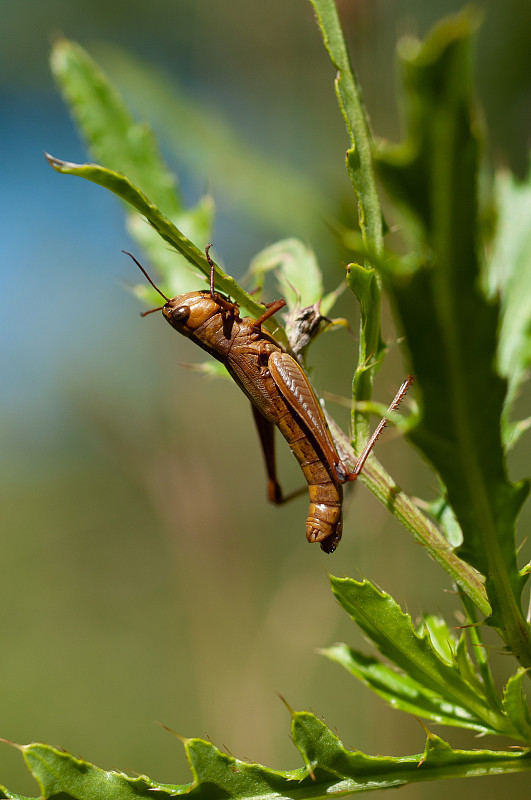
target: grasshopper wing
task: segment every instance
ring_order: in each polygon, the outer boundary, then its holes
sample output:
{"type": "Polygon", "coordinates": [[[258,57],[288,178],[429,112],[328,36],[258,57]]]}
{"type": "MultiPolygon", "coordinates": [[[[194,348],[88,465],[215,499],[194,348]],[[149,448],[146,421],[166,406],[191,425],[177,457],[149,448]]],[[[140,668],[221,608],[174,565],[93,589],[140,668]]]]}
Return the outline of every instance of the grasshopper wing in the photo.
{"type": "Polygon", "coordinates": [[[340,461],[322,410],[305,373],[296,360],[287,353],[275,351],[269,356],[268,367],[275,384],[286,402],[304,424],[316,441],[328,464],[335,474],[335,468],[340,461]]]}

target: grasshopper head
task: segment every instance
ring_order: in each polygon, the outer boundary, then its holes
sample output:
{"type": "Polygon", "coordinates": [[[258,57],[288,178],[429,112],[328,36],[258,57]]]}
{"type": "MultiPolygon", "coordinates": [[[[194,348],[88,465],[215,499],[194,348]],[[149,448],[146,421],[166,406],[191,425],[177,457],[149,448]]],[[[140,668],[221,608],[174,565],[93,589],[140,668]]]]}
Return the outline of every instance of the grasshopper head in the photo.
{"type": "Polygon", "coordinates": [[[162,313],[171,326],[184,335],[189,336],[212,317],[220,311],[220,305],[210,296],[209,292],[189,292],[170,299],[162,308],[162,313]]]}

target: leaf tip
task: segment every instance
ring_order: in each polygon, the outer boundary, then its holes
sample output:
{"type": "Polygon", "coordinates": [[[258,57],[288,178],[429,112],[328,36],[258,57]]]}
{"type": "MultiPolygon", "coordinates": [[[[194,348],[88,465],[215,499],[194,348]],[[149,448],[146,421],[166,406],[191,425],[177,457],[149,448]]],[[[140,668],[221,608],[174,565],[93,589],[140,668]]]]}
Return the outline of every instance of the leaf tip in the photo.
{"type": "Polygon", "coordinates": [[[50,166],[57,171],[60,172],[69,164],[66,162],[54,157],[50,154],[45,151],[42,151],[45,157],[50,166]]]}
{"type": "Polygon", "coordinates": [[[61,30],[53,30],[49,35],[49,40],[52,50],[56,50],[68,43],[67,38],[61,30]]]}
{"type": "Polygon", "coordinates": [[[182,744],[185,745],[192,740],[187,737],[185,737],[175,731],[171,728],[165,724],[158,721],[155,723],[165,731],[169,733],[181,741],[182,744]]]}
{"type": "Polygon", "coordinates": [[[1,737],[0,738],[0,743],[3,743],[8,745],[14,748],[19,750],[20,752],[24,752],[26,746],[13,742],[5,738],[1,737]]]}
{"type": "Polygon", "coordinates": [[[292,717],[294,717],[296,712],[295,711],[289,704],[285,698],[281,694],[277,692],[277,694],[280,699],[284,705],[285,705],[289,712],[292,717]]]}

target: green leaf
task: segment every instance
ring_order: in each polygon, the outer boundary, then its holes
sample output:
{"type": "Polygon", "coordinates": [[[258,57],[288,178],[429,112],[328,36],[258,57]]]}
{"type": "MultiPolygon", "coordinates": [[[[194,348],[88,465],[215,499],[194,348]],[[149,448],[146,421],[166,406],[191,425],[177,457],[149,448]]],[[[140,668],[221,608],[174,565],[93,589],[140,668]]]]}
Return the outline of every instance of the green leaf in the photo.
{"type": "MultiPolygon", "coordinates": [[[[151,200],[170,221],[190,239],[203,247],[209,242],[213,219],[213,204],[211,198],[203,198],[194,209],[186,209],[178,191],[177,180],[161,158],[153,133],[148,125],[134,120],[117,92],[96,64],[80,46],[61,38],[54,46],[51,59],[52,72],[95,159],[116,173],[121,172],[151,200]]],[[[129,231],[145,249],[174,294],[197,289],[196,280],[185,261],[175,254],[169,254],[166,244],[135,213],[130,213],[128,221],[129,231]]]]}
{"type": "Polygon", "coordinates": [[[220,362],[213,359],[207,361],[198,363],[183,363],[180,365],[187,368],[192,371],[197,372],[210,379],[218,378],[225,379],[229,381],[233,380],[227,371],[226,367],[220,362]]]}
{"type": "Polygon", "coordinates": [[[183,210],[182,200],[177,193],[177,181],[162,160],[152,131],[146,123],[138,123],[133,119],[119,95],[103,73],[86,52],[78,44],[60,38],[52,48],[51,63],[52,72],[63,93],[63,97],[70,107],[78,126],[84,135],[93,154],[103,165],[126,174],[169,217],[180,215],[183,210]]]}
{"type": "MultiPolygon", "coordinates": [[[[311,797],[317,800],[380,788],[385,788],[447,777],[460,777],[531,771],[531,758],[529,752],[474,750],[470,751],[454,750],[444,740],[429,734],[424,754],[399,757],[369,756],[357,750],[348,750],[324,723],[308,712],[292,712],[292,738],[306,766],[290,771],[274,770],[240,760],[221,752],[212,743],[199,739],[183,740],[193,779],[192,783],[183,785],[160,784],[145,776],[131,777],[116,771],[105,771],[66,752],[39,743],[20,747],[29,770],[39,784],[42,800],[60,797],[64,800],[127,800],[140,797],[157,798],[191,795],[197,800],[240,800],[276,800],[283,798],[302,800],[311,797]]],[[[30,800],[1,788],[0,795],[15,800],[30,800]]]]}
{"type": "Polygon", "coordinates": [[[150,798],[169,797],[174,793],[183,793],[190,788],[186,786],[170,786],[159,784],[144,776],[132,778],[115,770],[105,771],[68,753],[43,744],[31,744],[21,748],[27,767],[38,783],[44,799],[58,796],[83,800],[91,798],[108,798],[114,800],[127,800],[140,797],[150,798]]]}
{"type": "Polygon", "coordinates": [[[320,652],[342,666],[395,709],[444,725],[462,727],[481,733],[493,733],[492,729],[488,727],[460,706],[452,703],[431,691],[408,675],[391,668],[377,659],[350,648],[343,643],[339,643],[320,652]]]}
{"type": "Polygon", "coordinates": [[[325,46],[336,71],[335,88],[341,112],[344,119],[352,146],[347,155],[348,168],[359,205],[360,217],[360,226],[366,247],[373,249],[377,253],[381,253],[383,246],[383,221],[374,172],[371,149],[371,138],[366,113],[362,103],[361,94],[352,70],[336,6],[334,0],[310,0],[314,8],[325,46]]]}
{"type": "MultiPolygon", "coordinates": [[[[47,155],[47,159],[52,167],[58,172],[64,174],[77,175],[106,188],[115,194],[142,214],[164,240],[185,257],[190,264],[202,271],[205,276],[209,275],[210,269],[206,257],[158,208],[143,192],[121,173],[95,164],[78,164],[62,161],[51,156],[47,155]]],[[[223,283],[225,276],[216,272],[216,278],[225,291],[226,287],[223,283]]]]}
{"type": "MultiPolygon", "coordinates": [[[[202,288],[201,284],[206,279],[190,269],[190,264],[173,249],[168,248],[167,243],[151,225],[142,216],[130,210],[126,216],[126,224],[128,232],[143,249],[148,256],[150,265],[154,265],[163,282],[169,296],[173,296],[202,288]]],[[[193,242],[208,242],[213,212],[213,202],[207,195],[193,211],[194,225],[187,225],[187,214],[180,215],[176,223],[177,229],[182,231],[193,242]],[[201,228],[205,229],[201,234],[201,228]]],[[[146,286],[146,291],[151,295],[150,287],[146,286]]],[[[158,302],[156,294],[154,305],[158,302]]]]}
{"type": "Polygon", "coordinates": [[[507,428],[507,418],[519,387],[526,376],[531,359],[531,168],[525,182],[518,182],[508,171],[499,171],[495,181],[495,195],[498,214],[495,239],[487,268],[488,289],[491,296],[499,296],[501,300],[501,327],[499,335],[498,364],[500,372],[508,381],[508,390],[505,405],[506,434],[511,433],[507,428]]]}
{"type": "MultiPolygon", "coordinates": [[[[357,83],[352,69],[334,0],[310,0],[314,8],[324,43],[336,72],[335,87],[340,109],[347,127],[351,146],[347,153],[347,167],[358,203],[360,229],[366,250],[380,256],[383,250],[383,220],[373,164],[371,137],[367,118],[357,83]]],[[[373,375],[380,365],[384,352],[380,323],[381,291],[380,280],[377,275],[371,286],[370,302],[365,303],[361,308],[358,365],[353,378],[353,400],[352,423],[355,448],[359,451],[368,438],[369,430],[369,418],[357,410],[356,401],[367,401],[371,399],[373,375]]]]}
{"type": "Polygon", "coordinates": [[[521,732],[522,738],[531,743],[531,714],[522,685],[523,679],[527,671],[521,668],[508,681],[504,691],[503,708],[505,712],[517,730],[521,732]]]}
{"type": "Polygon", "coordinates": [[[259,252],[251,261],[248,274],[258,293],[262,292],[266,276],[268,272],[274,271],[280,293],[290,310],[296,307],[306,307],[314,304],[322,298],[323,292],[322,275],[315,254],[312,249],[297,239],[292,238],[279,241],[259,252]]]}
{"type": "Polygon", "coordinates": [[[421,257],[419,265],[392,260],[384,274],[408,342],[421,396],[421,421],[410,437],[435,466],[448,491],[448,498],[464,535],[459,554],[486,577],[487,594],[493,613],[489,623],[503,630],[504,639],[524,666],[531,666],[531,635],[519,605],[523,582],[517,568],[514,527],[516,517],[528,490],[527,484],[512,485],[507,479],[500,429],[507,383],[495,372],[498,324],[498,306],[484,297],[479,287],[477,181],[479,143],[470,88],[469,39],[475,23],[464,13],[439,25],[424,44],[409,41],[401,47],[403,79],[406,91],[407,138],[402,146],[383,150],[378,157],[378,169],[387,187],[414,222],[413,230],[421,257]]]}
{"type": "Polygon", "coordinates": [[[130,106],[149,119],[156,129],[167,153],[174,154],[177,161],[189,167],[196,182],[212,187],[219,202],[226,204],[240,216],[274,227],[282,236],[295,231],[302,236],[310,236],[316,219],[328,218],[334,214],[333,202],[323,194],[323,188],[305,174],[296,170],[290,162],[280,163],[258,146],[245,141],[210,102],[205,103],[204,98],[189,95],[173,74],[111,44],[98,44],[92,51],[126,96],[130,106]]]}
{"type": "Polygon", "coordinates": [[[471,659],[467,644],[466,635],[464,631],[458,642],[455,657],[456,666],[460,674],[466,682],[480,694],[484,696],[486,701],[491,703],[496,709],[500,709],[501,705],[498,697],[493,698],[492,695],[488,695],[483,681],[476,671],[474,664],[471,659]]]}
{"type": "Polygon", "coordinates": [[[286,301],[285,328],[292,353],[304,363],[304,355],[310,343],[321,333],[338,325],[348,326],[347,321],[342,319],[332,320],[325,318],[334,304],[342,288],[323,296],[322,275],[314,251],[296,238],[292,238],[277,242],[258,253],[252,260],[246,277],[250,279],[256,295],[261,296],[267,274],[274,271],[280,295],[286,301]]]}
{"type": "Polygon", "coordinates": [[[360,305],[359,358],[353,381],[353,398],[355,403],[362,402],[366,392],[362,387],[365,380],[369,379],[375,369],[381,365],[387,348],[381,335],[378,321],[376,330],[375,314],[381,303],[381,286],[378,272],[370,266],[365,266],[355,263],[350,263],[347,267],[347,285],[356,296],[360,305]]]}
{"type": "MultiPolygon", "coordinates": [[[[467,663],[464,675],[459,668],[459,662],[451,655],[443,658],[433,645],[427,627],[422,633],[417,632],[410,618],[389,595],[379,591],[367,581],[358,582],[351,579],[331,577],[332,590],[340,603],[354,621],[376,646],[382,655],[388,659],[422,690],[424,704],[432,703],[432,708],[437,707],[432,694],[439,698],[439,707],[442,711],[444,702],[449,704],[447,714],[455,720],[452,724],[461,724],[466,727],[467,718],[472,721],[472,728],[480,728],[491,733],[500,733],[519,739],[521,735],[506,717],[493,707],[482,689],[481,681],[475,677],[470,683],[467,663]]],[[[402,698],[397,694],[397,705],[402,698]]]]}
{"type": "Polygon", "coordinates": [[[426,615],[422,618],[420,634],[426,630],[434,648],[445,661],[452,663],[455,659],[457,644],[453,634],[450,630],[444,619],[435,615],[426,615]]]}
{"type": "Polygon", "coordinates": [[[444,534],[447,540],[452,547],[457,548],[462,544],[463,538],[461,529],[457,521],[454,513],[445,495],[441,495],[434,500],[423,505],[436,522],[444,534]]]}
{"type": "MultiPolygon", "coordinates": [[[[311,714],[303,712],[293,715],[292,730],[294,742],[303,755],[305,762],[314,775],[314,786],[316,791],[312,791],[312,797],[320,796],[319,787],[322,777],[335,776],[339,780],[330,788],[328,795],[339,791],[343,794],[402,785],[406,783],[451,777],[486,774],[496,771],[496,763],[503,754],[492,751],[454,751],[449,744],[430,733],[422,756],[408,756],[400,758],[368,756],[356,750],[347,751],[341,741],[319,720],[311,714]]],[[[531,768],[531,759],[528,753],[520,755],[520,766],[525,762],[526,768],[531,768]]]]}
{"type": "MultiPolygon", "coordinates": [[[[81,165],[62,161],[47,155],[48,161],[58,172],[82,177],[108,189],[135,208],[147,220],[162,239],[166,241],[192,265],[200,270],[208,278],[210,274],[210,266],[205,255],[135,186],[124,175],[94,164],[81,165]]],[[[252,314],[257,317],[263,313],[264,307],[242,289],[236,281],[216,266],[216,287],[229,295],[252,314]]],[[[271,321],[265,325],[275,330],[278,338],[283,334],[276,322],[271,321]]]]}
{"type": "Polygon", "coordinates": [[[21,794],[11,792],[4,787],[0,785],[0,799],[2,800],[6,799],[7,800],[34,800],[26,796],[19,795],[21,794]]]}
{"type": "Polygon", "coordinates": [[[426,767],[435,769],[437,778],[450,777],[453,765],[459,760],[463,769],[463,775],[470,776],[493,774],[497,772],[494,762],[497,753],[490,751],[469,751],[453,750],[450,745],[439,737],[430,732],[427,738],[424,754],[419,767],[426,767]],[[479,770],[473,762],[473,753],[483,754],[485,758],[479,770]]]}
{"type": "Polygon", "coordinates": [[[361,309],[366,313],[370,309],[371,305],[374,301],[374,292],[377,287],[377,277],[378,273],[373,268],[366,268],[359,264],[355,263],[350,263],[347,268],[347,283],[359,301],[361,309]]]}

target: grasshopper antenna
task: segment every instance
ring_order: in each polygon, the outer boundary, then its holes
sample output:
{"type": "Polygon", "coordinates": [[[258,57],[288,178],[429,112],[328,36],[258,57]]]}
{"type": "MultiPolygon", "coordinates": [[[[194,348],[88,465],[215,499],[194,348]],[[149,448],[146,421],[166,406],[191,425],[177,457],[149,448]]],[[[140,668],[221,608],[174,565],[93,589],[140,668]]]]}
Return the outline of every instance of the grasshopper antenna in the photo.
{"type": "Polygon", "coordinates": [[[213,298],[215,294],[215,264],[210,256],[209,252],[213,244],[208,244],[205,248],[205,253],[207,261],[210,267],[210,294],[213,298]]]}
{"type": "MultiPolygon", "coordinates": [[[[158,288],[145,269],[133,255],[129,251],[122,250],[122,252],[130,257],[138,267],[155,290],[164,298],[166,302],[169,302],[169,298],[166,297],[162,291],[158,288]]],[[[156,311],[162,310],[163,306],[162,307],[158,307],[142,313],[141,316],[145,316],[156,311]]]]}

